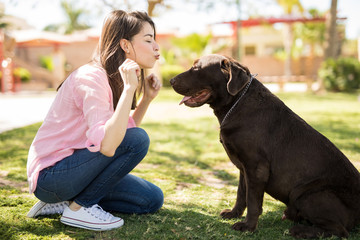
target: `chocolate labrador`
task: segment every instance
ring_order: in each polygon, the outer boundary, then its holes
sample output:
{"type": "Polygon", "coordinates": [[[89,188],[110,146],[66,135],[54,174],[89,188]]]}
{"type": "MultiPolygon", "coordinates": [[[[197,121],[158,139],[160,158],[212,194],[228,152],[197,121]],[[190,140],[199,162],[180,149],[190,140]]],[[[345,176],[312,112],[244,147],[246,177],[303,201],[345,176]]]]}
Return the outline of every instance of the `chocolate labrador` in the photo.
{"type": "Polygon", "coordinates": [[[221,212],[222,218],[240,218],[247,207],[247,214],[244,221],[237,222],[233,226],[234,230],[247,231],[253,231],[257,228],[258,219],[262,212],[263,197],[265,192],[287,205],[283,218],[299,223],[290,228],[290,234],[295,237],[304,238],[328,237],[334,235],[341,237],[347,237],[350,230],[360,221],[360,174],[343,153],[332,143],[286,106],[279,98],[274,95],[243,66],[234,60],[224,56],[214,54],[205,56],[195,61],[191,69],[174,77],[170,82],[174,90],[178,93],[185,96],[181,102],[190,107],[198,107],[207,103],[214,111],[220,125],[220,140],[231,161],[240,171],[240,176],[236,203],[232,210],[226,209],[221,212]]]}

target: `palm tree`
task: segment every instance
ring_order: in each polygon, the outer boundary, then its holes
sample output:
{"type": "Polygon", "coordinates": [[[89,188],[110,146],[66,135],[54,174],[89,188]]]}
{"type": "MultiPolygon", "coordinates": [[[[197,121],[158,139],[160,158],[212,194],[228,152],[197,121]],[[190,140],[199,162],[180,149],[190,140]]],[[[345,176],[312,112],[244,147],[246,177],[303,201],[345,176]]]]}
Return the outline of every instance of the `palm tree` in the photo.
{"type": "Polygon", "coordinates": [[[336,58],[337,56],[337,40],[336,38],[337,34],[336,29],[337,9],[337,0],[332,0],[331,2],[331,6],[329,16],[327,19],[327,27],[326,40],[325,55],[325,59],[330,58],[336,58]]]}
{"type": "MultiPolygon", "coordinates": [[[[337,58],[338,55],[337,50],[337,34],[336,30],[337,8],[337,0],[331,0],[331,6],[329,16],[326,20],[326,34],[325,49],[324,60],[328,59],[329,58],[337,58]]],[[[322,78],[319,78],[318,80],[319,86],[318,92],[323,92],[325,89],[324,83],[322,78]]]]}
{"type": "MultiPolygon", "coordinates": [[[[301,41],[309,47],[309,55],[306,59],[306,65],[307,65],[306,69],[310,71],[304,73],[311,78],[307,78],[308,88],[310,91],[313,80],[312,76],[315,68],[314,61],[316,55],[315,50],[317,45],[321,47],[321,49],[324,44],[325,40],[325,30],[326,30],[324,22],[307,22],[305,23],[299,23],[295,25],[294,31],[296,39],[301,39],[301,41]]],[[[320,13],[315,9],[310,9],[308,12],[312,18],[320,17],[320,13]]]]}
{"type": "MultiPolygon", "coordinates": [[[[284,46],[286,55],[285,62],[284,72],[285,76],[289,79],[292,73],[291,72],[291,52],[293,41],[293,35],[292,24],[287,24],[287,29],[286,33],[287,35],[286,37],[284,46]]],[[[301,13],[305,12],[299,0],[277,0],[278,4],[282,7],[286,15],[291,16],[296,11],[300,13],[301,13]]]]}
{"type": "Polygon", "coordinates": [[[61,0],[61,5],[64,11],[68,18],[68,21],[66,25],[66,30],[65,32],[66,34],[74,32],[76,30],[82,30],[90,28],[90,26],[84,23],[82,23],[79,21],[81,16],[85,14],[86,12],[86,10],[80,8],[76,9],[74,6],[74,4],[65,0],[61,0]]]}
{"type": "MultiPolygon", "coordinates": [[[[118,0],[113,1],[109,0],[102,0],[102,2],[104,5],[113,9],[117,9],[121,7],[119,6],[125,6],[126,10],[130,11],[132,7],[131,1],[125,0],[120,1],[118,0]]],[[[154,16],[154,8],[155,10],[156,5],[164,5],[164,1],[162,0],[147,0],[148,4],[148,8],[147,12],[149,16],[154,16]]]]}
{"type": "Polygon", "coordinates": [[[297,9],[301,14],[304,10],[299,0],[277,0],[278,4],[282,7],[285,13],[285,14],[290,15],[297,9]]]}
{"type": "Polygon", "coordinates": [[[74,3],[74,2],[63,0],[61,2],[61,6],[67,18],[67,22],[62,24],[53,24],[46,26],[44,30],[47,31],[53,31],[58,32],[60,31],[66,34],[70,34],[77,30],[82,30],[90,28],[90,26],[84,23],[80,23],[80,17],[86,14],[86,10],[81,8],[75,8],[74,3]]]}

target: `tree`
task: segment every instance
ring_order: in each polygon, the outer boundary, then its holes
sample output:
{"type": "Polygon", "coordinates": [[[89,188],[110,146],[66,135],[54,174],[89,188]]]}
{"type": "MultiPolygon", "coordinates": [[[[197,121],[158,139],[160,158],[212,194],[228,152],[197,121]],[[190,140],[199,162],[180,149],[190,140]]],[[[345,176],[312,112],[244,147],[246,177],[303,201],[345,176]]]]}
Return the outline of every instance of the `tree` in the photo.
{"type": "MultiPolygon", "coordinates": [[[[292,24],[286,24],[287,29],[286,30],[287,35],[286,37],[284,46],[286,55],[285,62],[285,68],[284,66],[285,73],[284,73],[287,78],[290,78],[291,74],[291,52],[293,40],[293,35],[292,24]]],[[[299,0],[277,0],[278,4],[282,7],[286,15],[292,16],[294,12],[304,13],[304,10],[299,0]]]]}
{"type": "Polygon", "coordinates": [[[326,37],[325,55],[325,59],[332,58],[337,58],[337,31],[336,27],[337,11],[337,0],[331,0],[331,5],[330,12],[326,21],[327,28],[326,37]]]}
{"type": "Polygon", "coordinates": [[[290,15],[295,11],[302,13],[304,12],[304,10],[299,0],[277,0],[278,4],[282,7],[285,13],[285,14],[290,15]]]}
{"type": "Polygon", "coordinates": [[[181,57],[185,57],[192,65],[193,60],[200,57],[204,52],[209,43],[210,40],[212,36],[210,34],[206,36],[200,35],[196,33],[194,33],[187,36],[179,38],[180,37],[174,38],[171,41],[174,46],[181,50],[181,57]]]}
{"type": "MultiPolygon", "coordinates": [[[[119,9],[121,5],[122,6],[126,6],[125,10],[126,10],[130,11],[135,4],[133,3],[138,2],[135,0],[131,1],[125,0],[121,1],[115,0],[102,0],[102,2],[104,5],[113,9],[119,9]]],[[[147,10],[148,8],[147,12],[149,16],[154,16],[154,11],[156,6],[159,5],[165,5],[164,0],[147,0],[148,5],[147,10]]]]}
{"type": "Polygon", "coordinates": [[[67,22],[62,24],[53,24],[46,26],[44,30],[49,31],[62,32],[66,34],[70,34],[77,30],[82,30],[90,28],[90,26],[84,23],[81,23],[80,20],[81,16],[85,15],[87,12],[85,9],[81,8],[76,8],[74,2],[66,1],[67,0],[62,0],[61,2],[61,6],[67,18],[67,22]]]}
{"type": "MultiPolygon", "coordinates": [[[[325,49],[324,60],[330,59],[333,58],[333,59],[337,58],[337,32],[336,28],[337,10],[337,0],[331,0],[331,3],[330,12],[326,20],[326,34],[325,49]]],[[[325,89],[325,84],[323,80],[324,79],[320,77],[318,80],[319,86],[319,92],[323,92],[325,89]]]]}
{"type": "Polygon", "coordinates": [[[3,19],[5,16],[5,9],[4,5],[0,3],[0,29],[4,29],[8,27],[9,25],[8,23],[3,20],[3,19]]]}
{"type": "MultiPolygon", "coordinates": [[[[315,67],[314,61],[316,54],[316,48],[321,48],[322,50],[325,40],[325,30],[326,30],[324,22],[307,22],[303,23],[298,23],[294,25],[294,35],[296,39],[301,41],[302,44],[301,51],[303,51],[305,46],[309,47],[308,57],[306,59],[306,69],[310,71],[304,73],[308,76],[307,79],[308,88],[310,91],[313,81],[313,74],[315,67]]],[[[314,9],[310,9],[308,12],[312,18],[321,17],[321,15],[318,10],[314,9]]]]}

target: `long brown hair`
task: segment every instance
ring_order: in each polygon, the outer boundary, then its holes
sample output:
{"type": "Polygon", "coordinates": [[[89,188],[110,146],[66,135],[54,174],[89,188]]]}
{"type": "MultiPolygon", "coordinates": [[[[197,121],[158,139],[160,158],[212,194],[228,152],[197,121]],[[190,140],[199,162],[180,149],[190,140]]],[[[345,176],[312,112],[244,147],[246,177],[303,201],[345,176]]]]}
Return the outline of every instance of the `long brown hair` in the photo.
{"type": "MultiPolygon", "coordinates": [[[[144,23],[147,22],[151,25],[154,30],[154,36],[155,34],[155,25],[146,12],[135,11],[127,13],[127,12],[120,10],[113,10],[107,17],[104,22],[98,48],[98,56],[100,63],[107,73],[109,84],[112,90],[114,110],[116,107],[119,99],[123,91],[124,84],[118,69],[121,64],[125,61],[126,57],[124,50],[120,46],[120,39],[126,39],[131,42],[133,37],[141,31],[144,23]]],[[[140,84],[140,88],[138,88],[138,96],[141,92],[144,85],[144,73],[142,69],[141,73],[140,84]]],[[[133,110],[136,106],[136,93],[132,105],[133,110]]]]}

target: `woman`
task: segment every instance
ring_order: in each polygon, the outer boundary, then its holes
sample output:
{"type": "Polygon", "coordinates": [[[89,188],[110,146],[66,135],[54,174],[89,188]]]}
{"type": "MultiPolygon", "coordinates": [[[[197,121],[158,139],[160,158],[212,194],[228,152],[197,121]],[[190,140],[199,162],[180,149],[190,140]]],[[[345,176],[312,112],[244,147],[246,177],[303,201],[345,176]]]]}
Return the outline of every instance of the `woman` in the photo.
{"type": "Polygon", "coordinates": [[[152,67],[159,58],[159,47],[155,40],[155,25],[146,13],[140,12],[127,13],[118,9],[109,14],[104,23],[96,57],[92,62],[81,67],[75,71],[63,82],[51,107],[29,150],[27,170],[30,189],[40,201],[29,211],[28,216],[33,217],[47,214],[62,213],[61,222],[72,226],[100,231],[121,227],[124,221],[104,210],[128,213],[151,213],[156,211],[163,205],[163,193],[158,187],[129,173],[145,156],[148,150],[149,140],[147,133],[138,127],[150,103],[157,95],[161,87],[159,80],[152,74],[144,78],[143,69],[152,67]],[[143,94],[137,107],[137,90],[143,94]]]}

